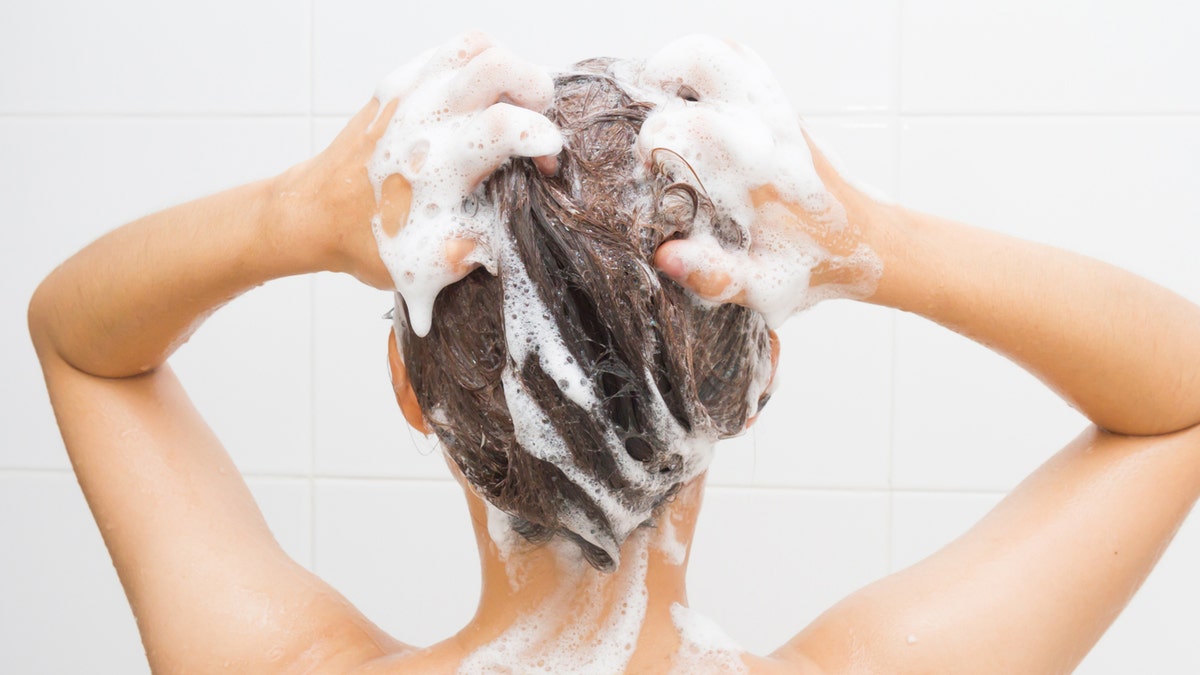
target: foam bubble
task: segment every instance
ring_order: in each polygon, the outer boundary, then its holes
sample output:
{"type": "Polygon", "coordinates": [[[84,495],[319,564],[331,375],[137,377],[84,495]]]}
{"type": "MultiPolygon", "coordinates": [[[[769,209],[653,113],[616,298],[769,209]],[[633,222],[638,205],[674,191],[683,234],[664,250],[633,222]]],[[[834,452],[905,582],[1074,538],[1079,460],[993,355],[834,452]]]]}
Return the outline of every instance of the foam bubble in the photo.
{"type": "Polygon", "coordinates": [[[549,542],[558,557],[559,584],[537,610],[521,617],[497,638],[474,651],[460,665],[457,672],[463,675],[511,673],[544,673],[550,675],[607,675],[624,672],[634,651],[644,622],[648,600],[646,577],[648,565],[648,534],[644,531],[630,538],[631,554],[620,579],[598,573],[582,563],[577,548],[564,542],[549,542]],[[612,583],[620,584],[618,588],[608,589],[612,583]],[[606,596],[621,600],[608,602],[606,596]]]}

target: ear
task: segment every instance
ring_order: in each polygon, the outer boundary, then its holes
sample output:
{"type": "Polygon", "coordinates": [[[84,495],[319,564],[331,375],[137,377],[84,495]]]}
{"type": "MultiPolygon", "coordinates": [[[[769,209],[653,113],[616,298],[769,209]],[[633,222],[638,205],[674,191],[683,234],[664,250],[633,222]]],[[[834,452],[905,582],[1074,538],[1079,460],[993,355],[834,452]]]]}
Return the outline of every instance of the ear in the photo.
{"type": "Polygon", "coordinates": [[[427,425],[408,376],[406,367],[400,357],[394,332],[389,329],[388,334],[388,361],[392,384],[398,405],[409,424],[416,430],[426,435],[432,433],[427,425]]]}
{"type": "MultiPolygon", "coordinates": [[[[778,336],[775,331],[769,329],[768,334],[770,346],[771,369],[771,373],[766,387],[764,393],[772,392],[775,381],[780,353],[780,341],[778,336]]],[[[749,429],[755,423],[758,417],[758,412],[747,420],[745,429],[749,429]]]]}

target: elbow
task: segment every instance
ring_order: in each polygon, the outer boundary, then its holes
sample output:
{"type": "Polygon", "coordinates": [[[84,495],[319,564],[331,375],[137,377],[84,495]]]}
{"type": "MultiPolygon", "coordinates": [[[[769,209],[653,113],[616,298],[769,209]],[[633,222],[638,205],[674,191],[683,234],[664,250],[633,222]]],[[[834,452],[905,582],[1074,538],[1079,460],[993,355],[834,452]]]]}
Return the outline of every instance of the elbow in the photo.
{"type": "Polygon", "coordinates": [[[28,304],[26,316],[28,330],[39,359],[43,359],[46,347],[50,342],[48,337],[47,320],[49,301],[47,297],[50,292],[46,289],[47,281],[43,280],[33,293],[28,304]]]}

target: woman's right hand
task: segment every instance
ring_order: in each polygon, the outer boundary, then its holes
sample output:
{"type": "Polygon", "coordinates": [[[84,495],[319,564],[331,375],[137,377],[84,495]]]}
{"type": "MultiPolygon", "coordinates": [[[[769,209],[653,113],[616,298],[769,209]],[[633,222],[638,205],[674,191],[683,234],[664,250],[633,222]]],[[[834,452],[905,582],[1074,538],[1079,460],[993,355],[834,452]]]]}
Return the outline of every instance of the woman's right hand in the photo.
{"type": "Polygon", "coordinates": [[[671,170],[677,180],[686,180],[693,173],[714,205],[719,224],[735,223],[741,230],[740,242],[719,241],[703,221],[686,238],[667,241],[659,250],[654,261],[661,271],[708,301],[738,303],[762,312],[773,326],[800,310],[828,297],[865,298],[872,293],[880,273],[880,260],[870,248],[868,234],[886,209],[843,180],[807,136],[781,88],[760,58],[743,45],[704,36],[694,36],[673,42],[649,59],[639,74],[641,85],[665,95],[640,132],[638,148],[649,163],[676,156],[685,161],[690,171],[671,170]]]}
{"type": "Polygon", "coordinates": [[[777,325],[792,314],[825,299],[840,297],[866,300],[874,291],[882,270],[875,248],[880,232],[895,218],[892,205],[881,203],[846,181],[805,133],[813,164],[829,197],[826,209],[817,211],[801,203],[782,197],[774,185],[767,183],[749,191],[755,217],[749,227],[750,241],[744,249],[732,249],[709,238],[688,238],[666,241],[657,251],[654,262],[658,269],[705,300],[741,304],[766,314],[772,325],[777,325]]]}

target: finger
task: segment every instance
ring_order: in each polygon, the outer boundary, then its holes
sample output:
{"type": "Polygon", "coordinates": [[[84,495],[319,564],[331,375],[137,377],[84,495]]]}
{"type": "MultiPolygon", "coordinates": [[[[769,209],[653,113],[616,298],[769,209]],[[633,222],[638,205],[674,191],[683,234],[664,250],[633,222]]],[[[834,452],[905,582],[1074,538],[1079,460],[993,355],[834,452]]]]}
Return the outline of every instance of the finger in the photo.
{"type": "Polygon", "coordinates": [[[385,132],[399,104],[399,99],[391,99],[382,109],[379,109],[379,99],[373,99],[375,114],[372,115],[370,123],[366,129],[365,133],[369,141],[373,142],[377,142],[385,132]]]}
{"type": "Polygon", "coordinates": [[[654,266],[670,278],[704,299],[716,302],[740,302],[743,296],[741,284],[736,283],[738,260],[711,238],[696,239],[679,239],[666,242],[655,253],[654,266]]]}
{"type": "Polygon", "coordinates": [[[480,109],[506,99],[516,105],[541,112],[548,108],[553,99],[554,89],[553,80],[545,70],[518,57],[502,47],[493,47],[476,56],[451,81],[448,102],[452,109],[459,111],[480,109]]]}
{"type": "Polygon", "coordinates": [[[476,182],[486,177],[512,156],[531,157],[555,156],[561,151],[563,142],[560,130],[544,116],[530,110],[503,103],[499,103],[491,106],[477,116],[466,136],[469,151],[463,163],[471,169],[467,173],[476,182]]]}

